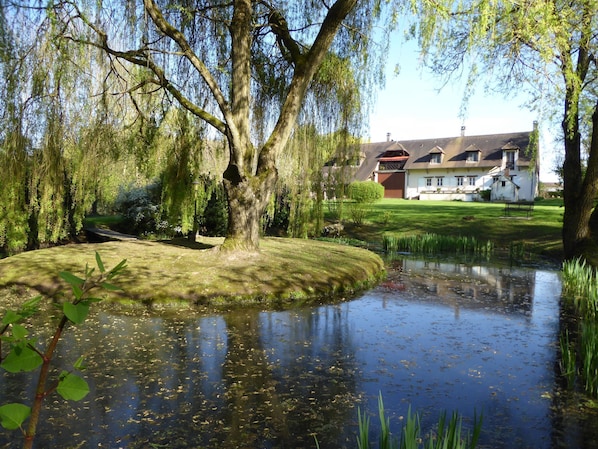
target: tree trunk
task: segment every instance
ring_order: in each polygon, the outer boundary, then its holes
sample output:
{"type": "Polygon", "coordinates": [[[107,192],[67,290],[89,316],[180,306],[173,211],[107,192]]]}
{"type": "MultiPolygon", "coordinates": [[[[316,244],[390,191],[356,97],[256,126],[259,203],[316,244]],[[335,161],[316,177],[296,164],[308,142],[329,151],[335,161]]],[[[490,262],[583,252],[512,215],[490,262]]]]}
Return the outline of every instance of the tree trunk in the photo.
{"type": "MultiPolygon", "coordinates": [[[[570,259],[581,256],[587,251],[593,247],[593,238],[590,223],[598,222],[598,218],[592,216],[596,214],[594,207],[597,192],[598,174],[598,104],[592,116],[592,135],[587,166],[584,176],[581,161],[581,138],[578,125],[579,117],[571,118],[575,122],[568,124],[566,118],[563,122],[563,128],[565,135],[565,158],[563,166],[564,196],[564,208],[562,238],[565,259],[570,259]]],[[[564,116],[567,117],[568,107],[564,116]]],[[[598,235],[595,231],[594,235],[598,235]]]]}
{"type": "Polygon", "coordinates": [[[261,219],[274,190],[277,177],[276,169],[272,168],[265,172],[254,176],[239,176],[234,167],[230,166],[224,174],[224,185],[227,196],[229,216],[227,234],[222,249],[227,250],[258,251],[261,228],[261,219]]]}

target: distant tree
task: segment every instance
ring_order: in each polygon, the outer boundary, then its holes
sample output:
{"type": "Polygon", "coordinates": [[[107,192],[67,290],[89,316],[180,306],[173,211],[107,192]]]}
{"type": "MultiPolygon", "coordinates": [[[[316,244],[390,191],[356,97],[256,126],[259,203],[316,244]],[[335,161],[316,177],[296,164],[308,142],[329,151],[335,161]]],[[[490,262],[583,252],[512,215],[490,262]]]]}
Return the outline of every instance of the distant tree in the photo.
{"type": "Polygon", "coordinates": [[[490,87],[501,90],[508,95],[514,89],[526,89],[538,100],[550,104],[560,117],[564,149],[562,172],[564,191],[563,245],[566,258],[577,257],[596,245],[593,235],[598,235],[598,212],[594,209],[598,188],[598,71],[597,66],[598,44],[598,3],[592,0],[570,1],[552,0],[504,0],[495,2],[450,2],[444,11],[444,20],[438,21],[438,16],[420,11],[420,16],[430,18],[419,27],[418,35],[428,64],[439,73],[448,74],[458,73],[470,66],[469,79],[471,85],[483,75],[490,87]]]}

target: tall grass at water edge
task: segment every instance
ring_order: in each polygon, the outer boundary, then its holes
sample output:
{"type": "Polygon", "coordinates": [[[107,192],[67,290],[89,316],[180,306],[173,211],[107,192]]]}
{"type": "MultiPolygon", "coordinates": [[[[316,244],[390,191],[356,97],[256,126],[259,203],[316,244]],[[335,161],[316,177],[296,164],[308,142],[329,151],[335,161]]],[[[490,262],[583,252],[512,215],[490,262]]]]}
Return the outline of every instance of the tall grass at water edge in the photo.
{"type": "Polygon", "coordinates": [[[580,317],[579,327],[575,333],[578,338],[571,338],[568,331],[561,335],[560,341],[561,353],[561,375],[565,378],[570,389],[574,388],[577,380],[579,382],[579,386],[587,394],[593,397],[598,397],[598,282],[595,269],[581,259],[574,259],[563,264],[562,276],[563,290],[563,300],[571,305],[574,313],[580,317]]]}
{"type": "Polygon", "coordinates": [[[387,234],[383,235],[383,249],[386,253],[401,252],[405,252],[428,255],[440,254],[473,255],[488,259],[494,253],[494,244],[488,240],[484,241],[470,236],[445,236],[432,233],[426,233],[415,235],[401,235],[387,234]]]}
{"type": "MultiPolygon", "coordinates": [[[[411,412],[411,408],[409,408],[400,438],[393,435],[390,430],[390,420],[385,413],[382,396],[379,396],[378,403],[380,426],[380,434],[378,438],[378,449],[473,449],[477,446],[482,426],[482,417],[474,413],[473,434],[464,433],[462,418],[457,412],[453,412],[448,422],[445,411],[441,414],[435,431],[422,436],[419,414],[411,412]]],[[[358,449],[368,449],[372,446],[369,435],[370,418],[358,409],[359,434],[357,438],[358,449]]]]}

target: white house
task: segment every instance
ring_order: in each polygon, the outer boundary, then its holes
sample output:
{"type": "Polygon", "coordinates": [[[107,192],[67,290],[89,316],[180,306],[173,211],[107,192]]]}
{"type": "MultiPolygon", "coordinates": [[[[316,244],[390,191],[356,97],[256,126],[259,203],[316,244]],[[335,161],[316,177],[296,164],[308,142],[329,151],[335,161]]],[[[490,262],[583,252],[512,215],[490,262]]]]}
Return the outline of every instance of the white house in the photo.
{"type": "Polygon", "coordinates": [[[538,194],[538,181],[539,173],[537,140],[537,126],[534,122],[534,131],[526,132],[473,136],[466,136],[463,127],[460,137],[439,138],[365,144],[361,148],[363,158],[354,178],[360,180],[371,179],[385,185],[385,196],[425,200],[460,200],[469,201],[482,199],[482,191],[489,191],[491,201],[533,201],[538,194]]]}

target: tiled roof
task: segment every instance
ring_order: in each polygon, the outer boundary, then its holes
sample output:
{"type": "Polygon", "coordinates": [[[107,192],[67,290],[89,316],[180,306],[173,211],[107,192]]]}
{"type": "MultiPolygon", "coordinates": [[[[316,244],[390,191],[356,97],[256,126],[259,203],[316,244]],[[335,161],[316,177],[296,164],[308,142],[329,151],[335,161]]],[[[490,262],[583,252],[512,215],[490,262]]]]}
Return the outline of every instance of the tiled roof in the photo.
{"type": "Polygon", "coordinates": [[[520,149],[517,165],[522,166],[530,165],[530,154],[526,151],[530,141],[531,131],[514,133],[474,136],[467,136],[400,141],[400,144],[411,154],[405,165],[405,169],[424,169],[429,167],[432,153],[438,153],[440,148],[443,153],[442,163],[433,165],[437,168],[478,167],[492,167],[501,165],[503,149],[520,149]],[[478,150],[481,154],[476,162],[467,161],[467,153],[478,150]]]}

